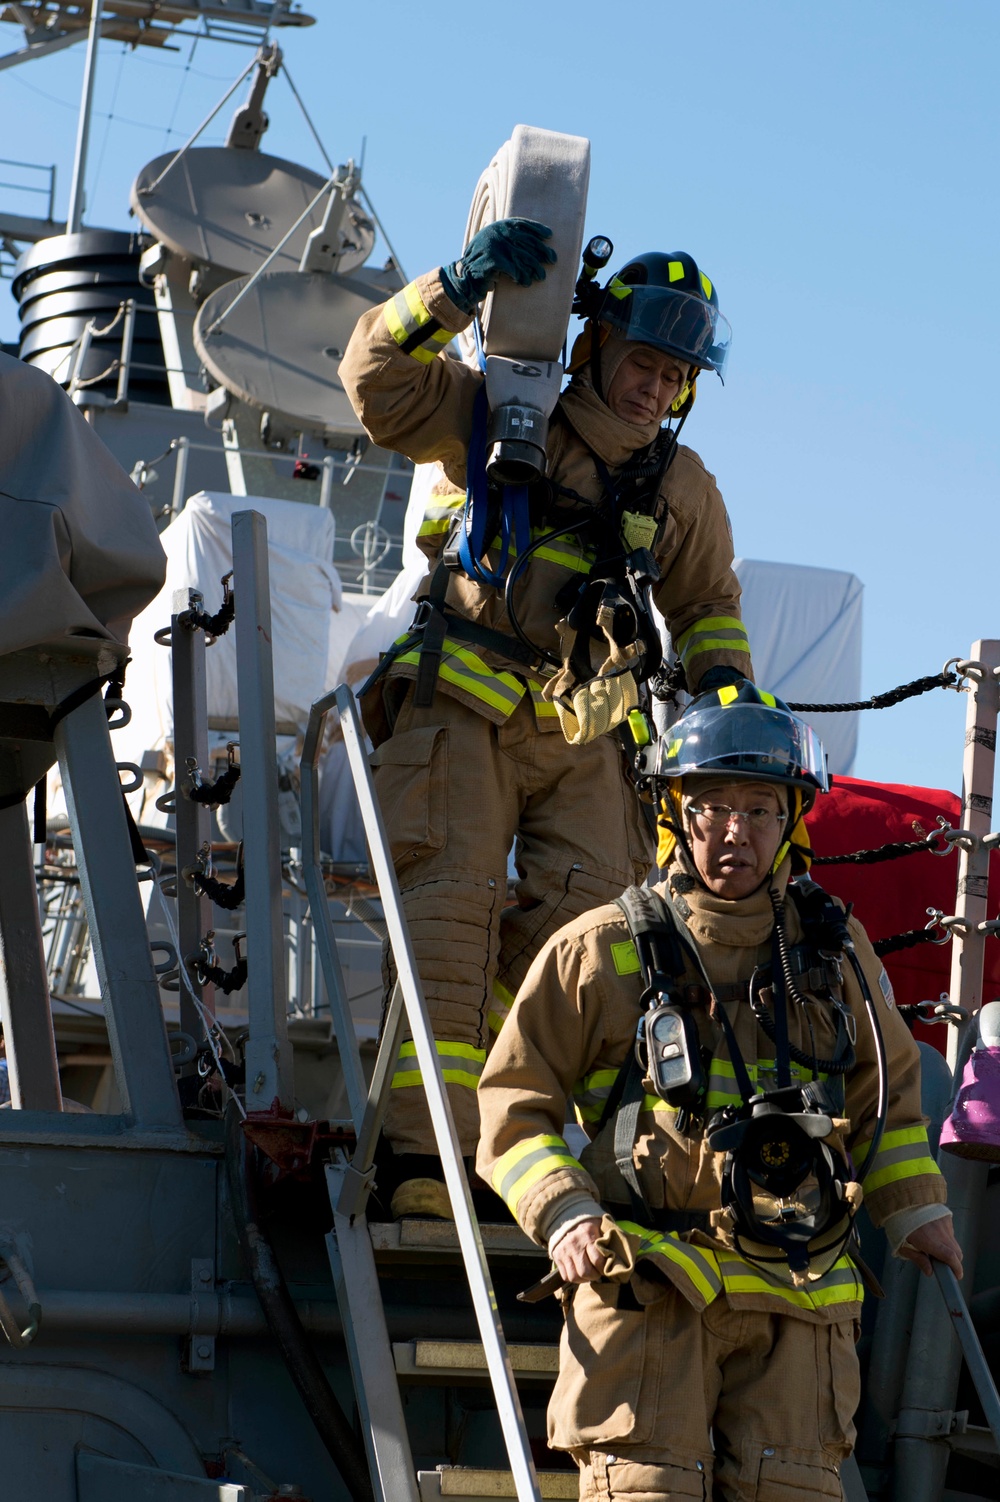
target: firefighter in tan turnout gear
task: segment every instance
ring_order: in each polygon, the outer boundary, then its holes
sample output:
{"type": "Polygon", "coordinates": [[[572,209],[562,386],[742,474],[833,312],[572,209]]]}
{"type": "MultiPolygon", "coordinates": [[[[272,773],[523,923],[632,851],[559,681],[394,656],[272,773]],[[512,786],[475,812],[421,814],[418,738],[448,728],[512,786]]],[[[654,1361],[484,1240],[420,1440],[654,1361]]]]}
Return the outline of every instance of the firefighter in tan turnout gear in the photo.
{"type": "MultiPolygon", "coordinates": [[[[410,932],[462,1147],[471,1156],[478,1140],[477,1087],[491,1031],[498,1031],[531,960],[547,937],[568,920],[646,876],[652,844],[613,729],[637,702],[638,683],[660,651],[648,606],[650,595],[666,618],[690,685],[737,682],[752,673],[726,510],[713,479],[694,452],[676,443],[676,427],[690,407],[699,370],[723,368],[729,336],[713,285],[686,254],[641,256],[591,295],[593,313],[574,349],[573,379],[559,400],[549,428],[546,477],[522,494],[510,539],[505,535],[514,489],[488,488],[474,434],[485,395],[481,374],[443,352],[502,274],[529,285],[554,258],[546,228],[521,219],[487,225],[456,264],[424,275],[359,321],[339,371],[356,411],[374,442],[443,470],[419,532],[429,562],[414,626],[391,650],[361,701],[374,748],[373,766],[410,932]],[[507,907],[507,859],[516,839],[516,903],[507,907]],[[474,520],[466,486],[478,493],[474,520]]],[[[397,1157],[393,1212],[450,1215],[412,1043],[404,1043],[391,1091],[385,1133],[397,1157]]]]}
{"type": "Polygon", "coordinates": [[[961,1256],[920,1111],[918,1051],[893,1004],[892,988],[860,925],[804,875],[808,853],[801,817],[827,782],[824,753],[810,729],[773,697],[746,685],[700,696],[660,742],[650,766],[663,813],[661,855],[667,879],[571,921],[538,954],[485,1068],[480,1088],[482,1135],[478,1164],[528,1233],[549,1250],[561,1279],[565,1318],[559,1376],[549,1408],[549,1444],[572,1453],[581,1468],[581,1499],[711,1498],[787,1502],[800,1497],[842,1498],[839,1466],[852,1449],[859,1382],[855,1345],[864,1287],[851,1253],[851,1224],[862,1197],[896,1253],[929,1268],[934,1256],[961,1272],[961,1256]],[[577,1162],[562,1136],[568,1098],[592,1140],[577,1162]]]}

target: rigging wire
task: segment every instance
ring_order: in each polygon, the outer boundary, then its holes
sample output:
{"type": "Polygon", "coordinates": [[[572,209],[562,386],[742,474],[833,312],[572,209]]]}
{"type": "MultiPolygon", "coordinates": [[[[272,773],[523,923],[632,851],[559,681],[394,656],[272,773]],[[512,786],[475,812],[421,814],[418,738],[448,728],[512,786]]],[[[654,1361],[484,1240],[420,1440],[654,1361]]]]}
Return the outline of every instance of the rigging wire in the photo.
{"type": "Polygon", "coordinates": [[[115,118],[114,112],[117,102],[123,76],[125,59],[129,49],[123,43],[120,54],[118,72],[113,86],[111,99],[108,110],[105,116],[106,123],[96,165],[91,171],[91,185],[100,182],[102,169],[111,130],[111,125],[115,118]]]}
{"type": "Polygon", "coordinates": [[[164,146],[169,145],[169,137],[173,133],[173,128],[184,92],[188,82],[191,65],[199,37],[195,35],[181,78],[170,119],[165,129],[164,140],[164,146]]]}
{"type": "Polygon", "coordinates": [[[304,102],[297,89],[287,67],[287,63],[282,60],[281,70],[285,77],[297,104],[316,143],[329,172],[334,172],[334,165],[313,122],[304,102]]]}

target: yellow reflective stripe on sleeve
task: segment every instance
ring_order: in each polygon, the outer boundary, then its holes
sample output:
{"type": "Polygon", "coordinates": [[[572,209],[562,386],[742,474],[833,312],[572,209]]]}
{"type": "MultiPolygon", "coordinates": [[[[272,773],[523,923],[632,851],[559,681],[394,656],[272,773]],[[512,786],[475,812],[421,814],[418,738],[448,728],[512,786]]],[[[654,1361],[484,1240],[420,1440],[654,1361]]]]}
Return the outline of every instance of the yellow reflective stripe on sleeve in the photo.
{"type": "MultiPolygon", "coordinates": [[[[402,346],[419,334],[429,323],[436,322],[424,303],[415,282],[411,282],[384,305],[383,313],[386,324],[395,342],[402,346]]],[[[455,336],[447,330],[436,327],[425,336],[427,337],[407,352],[421,363],[427,363],[436,358],[441,351],[455,336]]]]}
{"type": "Polygon", "coordinates": [[[444,345],[450,342],[454,335],[444,330],[440,330],[429,336],[427,341],[409,351],[411,357],[420,363],[429,364],[439,357],[444,345]]]}
{"type": "Polygon", "coordinates": [[[639,1257],[654,1254],[662,1255],[682,1269],[707,1305],[722,1291],[723,1286],[716,1254],[709,1249],[684,1242],[670,1233],[661,1234],[629,1221],[622,1220],[617,1223],[626,1233],[640,1237],[639,1257]]]}
{"type": "Polygon", "coordinates": [[[495,1033],[499,1033],[514,1003],[515,996],[497,980],[492,981],[493,1007],[489,1012],[487,1020],[489,1028],[495,1033]]]}
{"type": "Polygon", "coordinates": [[[554,1134],[544,1134],[523,1141],[503,1155],[497,1162],[492,1175],[493,1186],[516,1217],[518,1204],[524,1193],[545,1176],[562,1168],[571,1168],[583,1171],[578,1161],[570,1152],[563,1138],[554,1134]]]}
{"type": "Polygon", "coordinates": [[[605,1104],[619,1072],[618,1068],[607,1068],[595,1071],[584,1077],[574,1085],[572,1093],[575,1112],[580,1122],[598,1122],[603,1114],[605,1104]]]}
{"type": "Polygon", "coordinates": [[[744,623],[739,618],[722,616],[716,616],[700,619],[687,628],[677,639],[674,645],[678,654],[682,655],[691,638],[697,634],[725,629],[745,633],[744,623]]]}
{"type": "Polygon", "coordinates": [[[840,1258],[826,1274],[802,1288],[797,1289],[769,1278],[764,1272],[748,1263],[736,1253],[720,1248],[717,1254],[726,1294],[766,1295],[778,1298],[794,1307],[816,1310],[842,1303],[858,1303],[863,1301],[864,1289],[857,1271],[847,1257],[840,1258]]]}
{"type": "MultiPolygon", "coordinates": [[[[435,1040],[435,1048],[440,1060],[445,1083],[461,1085],[476,1091],[486,1058],[486,1050],[457,1041],[435,1040]]],[[[423,1078],[417,1058],[415,1042],[409,1041],[403,1043],[391,1084],[392,1089],[406,1088],[424,1084],[423,1078]]]]}
{"type": "Polygon", "coordinates": [[[690,664],[696,656],[706,652],[715,651],[727,651],[749,655],[750,649],[748,638],[744,636],[740,638],[735,637],[727,638],[696,638],[685,652],[682,659],[686,667],[690,664]]]}
{"type": "Polygon", "coordinates": [[[465,496],[457,494],[440,500],[433,501],[425,507],[423,520],[418,531],[418,537],[439,535],[449,529],[455,514],[465,505],[465,496]]]}
{"type": "Polygon", "coordinates": [[[415,331],[430,321],[431,316],[419,292],[416,282],[410,282],[394,300],[398,304],[400,299],[404,299],[411,321],[410,333],[415,331]]]}
{"type": "MultiPolygon", "coordinates": [[[[516,708],[525,692],[525,686],[510,673],[492,669],[475,653],[447,637],[443,645],[443,655],[439,671],[439,677],[508,715],[516,708]]],[[[419,648],[399,656],[397,660],[400,664],[419,665],[419,648]]]]}
{"type": "Polygon", "coordinates": [[[610,944],[610,950],[616,973],[622,976],[639,973],[641,968],[640,962],[633,941],[630,939],[610,944]]]}
{"type": "MultiPolygon", "coordinates": [[[[864,1180],[865,1192],[871,1192],[885,1185],[919,1175],[940,1175],[940,1169],[931,1155],[925,1127],[918,1125],[884,1133],[872,1168],[864,1180]]],[[[860,1163],[865,1161],[870,1150],[870,1143],[857,1145],[853,1152],[854,1159],[860,1163]]]]}

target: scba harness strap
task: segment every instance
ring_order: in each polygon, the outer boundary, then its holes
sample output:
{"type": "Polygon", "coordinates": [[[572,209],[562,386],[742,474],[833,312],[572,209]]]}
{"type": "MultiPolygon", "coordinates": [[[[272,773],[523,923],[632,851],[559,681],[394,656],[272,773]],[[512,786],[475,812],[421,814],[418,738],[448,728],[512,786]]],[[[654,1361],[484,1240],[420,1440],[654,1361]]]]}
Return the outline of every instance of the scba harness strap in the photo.
{"type": "MultiPolygon", "coordinates": [[[[815,882],[793,883],[789,890],[806,934],[806,942],[789,952],[797,958],[793,973],[824,976],[837,1017],[837,1040],[832,1061],[813,1060],[813,1085],[791,1085],[791,1060],[795,1053],[788,1040],[787,1007],[782,962],[776,939],[772,967],[777,1091],[763,1091],[753,1084],[731,1023],[674,904],[649,888],[629,888],[617,901],[627,920],[645,984],[636,1046],[616,1080],[600,1123],[600,1130],[614,1117],[614,1156],[635,1216],[656,1224],[657,1214],[645,1202],[633,1158],[647,1076],[659,1096],[678,1109],[676,1125],[682,1131],[704,1114],[706,1061],[693,1015],[693,1007],[708,1001],[725,1040],[742,1106],[717,1113],[709,1127],[709,1143],[726,1153],[722,1204],[732,1212],[737,1248],[749,1261],[787,1261],[795,1274],[809,1266],[808,1243],[844,1216],[835,1181],[842,1167],[819,1138],[832,1130],[829,1099],[816,1079],[824,1065],[855,1056],[841,1005],[832,990],[840,975],[836,960],[846,916],[815,882]],[[769,1139],[782,1137],[799,1147],[803,1171],[815,1172],[829,1213],[813,1231],[809,1224],[775,1228],[753,1220],[746,1158],[762,1150],[765,1166],[775,1154],[769,1139]],[[752,1254],[741,1244],[741,1235],[779,1248],[776,1258],[752,1254]],[[704,989],[683,984],[689,959],[704,982],[704,989]]],[[[780,1190],[795,1193],[790,1161],[780,1190]]]]}
{"type": "Polygon", "coordinates": [[[638,644],[635,666],[645,679],[658,669],[663,654],[649,595],[660,573],[652,550],[665,520],[666,506],[661,494],[662,482],[677,451],[676,435],[665,431],[613,476],[597,455],[591,454],[604,492],[599,502],[592,504],[568,489],[544,481],[532,486],[498,486],[489,481],[486,471],[487,402],[484,382],[476,393],[468,454],[466,499],[409,634],[388,653],[364,688],[368,689],[399,655],[419,645],[419,665],[413,703],[428,708],[433,700],[447,636],[500,655],[513,664],[537,672],[561,667],[560,657],[529,638],[517,622],[512,587],[540,548],[569,533],[596,532],[594,560],[585,576],[572,578],[554,602],[571,621],[574,637],[570,666],[582,684],[594,677],[588,644],[607,635],[597,620],[611,622],[616,645],[638,644]],[[478,625],[445,604],[449,574],[459,572],[476,583],[501,590],[515,635],[478,625]],[[495,568],[482,562],[495,542],[499,550],[495,568]],[[534,522],[551,529],[532,539],[534,522]],[[575,515],[564,503],[579,502],[575,515]]]}

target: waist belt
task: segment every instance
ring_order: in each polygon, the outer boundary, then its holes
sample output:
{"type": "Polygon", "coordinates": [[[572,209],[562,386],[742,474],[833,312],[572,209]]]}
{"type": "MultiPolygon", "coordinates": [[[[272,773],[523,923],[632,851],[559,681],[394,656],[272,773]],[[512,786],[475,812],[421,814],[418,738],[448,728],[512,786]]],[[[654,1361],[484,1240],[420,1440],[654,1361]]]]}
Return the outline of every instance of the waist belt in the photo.
{"type": "MultiPolygon", "coordinates": [[[[663,1233],[681,1233],[696,1230],[708,1231],[710,1225],[710,1214],[705,1211],[678,1211],[665,1208],[655,1208],[647,1207],[644,1214],[652,1223],[651,1228],[663,1233]]],[[[631,1220],[633,1213],[632,1209],[629,1205],[605,1202],[604,1207],[608,1213],[617,1220],[631,1220]]]]}

